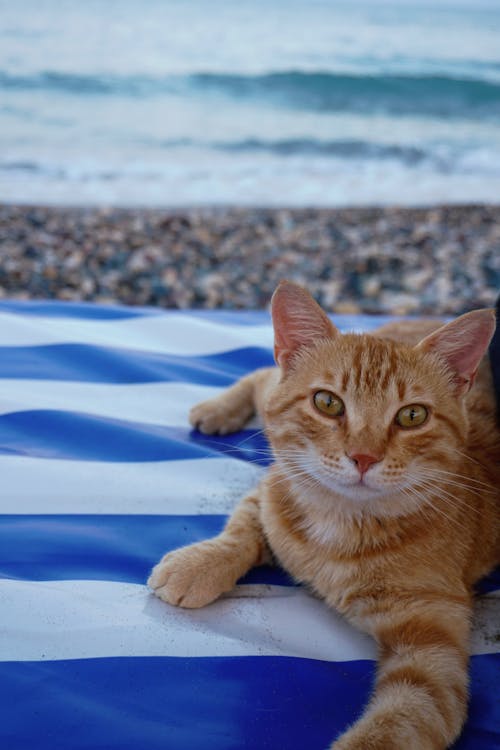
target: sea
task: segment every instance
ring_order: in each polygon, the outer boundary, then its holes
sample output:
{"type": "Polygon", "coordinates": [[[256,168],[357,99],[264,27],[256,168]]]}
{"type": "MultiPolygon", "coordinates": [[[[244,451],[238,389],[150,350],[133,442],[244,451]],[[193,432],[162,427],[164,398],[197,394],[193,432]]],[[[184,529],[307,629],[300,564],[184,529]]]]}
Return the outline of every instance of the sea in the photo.
{"type": "Polygon", "coordinates": [[[145,206],[341,206],[500,202],[500,0],[218,0],[0,0],[0,202],[31,204],[145,206]]]}

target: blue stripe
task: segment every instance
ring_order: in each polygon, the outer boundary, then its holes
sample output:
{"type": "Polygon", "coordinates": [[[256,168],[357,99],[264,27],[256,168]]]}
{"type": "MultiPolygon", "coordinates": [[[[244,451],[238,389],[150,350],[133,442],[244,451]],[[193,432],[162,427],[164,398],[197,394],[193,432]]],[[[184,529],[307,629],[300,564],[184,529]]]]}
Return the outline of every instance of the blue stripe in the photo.
{"type": "Polygon", "coordinates": [[[475,584],[475,590],[479,595],[488,593],[489,592],[497,590],[500,590],[500,565],[494,571],[484,578],[479,581],[475,584]]]}
{"type": "MultiPolygon", "coordinates": [[[[0,313],[4,312],[22,315],[89,320],[117,320],[169,314],[163,308],[119,305],[101,305],[93,303],[47,300],[42,301],[32,300],[2,300],[0,304],[0,313]]],[[[183,316],[200,319],[217,324],[251,326],[271,325],[271,319],[267,310],[219,310],[191,309],[180,311],[183,316]]],[[[358,329],[371,330],[386,323],[394,321],[394,316],[376,315],[330,315],[331,320],[342,330],[358,329]]]]}
{"type": "Polygon", "coordinates": [[[223,436],[207,436],[195,430],[159,425],[145,424],[68,411],[46,410],[19,411],[0,415],[0,454],[88,461],[131,462],[161,461],[213,457],[224,455],[265,466],[271,463],[265,438],[260,430],[246,430],[223,436]]]}
{"type": "Polygon", "coordinates": [[[0,305],[0,312],[29,316],[39,316],[55,318],[65,318],[87,320],[121,320],[179,313],[186,317],[196,318],[217,324],[250,326],[270,325],[271,321],[270,314],[264,310],[240,310],[236,311],[218,310],[171,310],[166,312],[164,308],[148,306],[102,305],[91,302],[79,302],[48,300],[41,301],[33,300],[1,300],[0,305]]]}
{"type": "MultiPolygon", "coordinates": [[[[68,579],[109,580],[133,583],[144,583],[150,569],[164,553],[182,546],[215,536],[221,531],[227,517],[223,515],[65,515],[61,514],[15,515],[0,515],[0,577],[30,580],[63,580],[68,579]]],[[[293,585],[293,581],[286,572],[277,567],[262,566],[251,571],[241,582],[281,585],[293,585]]],[[[500,567],[477,583],[476,590],[481,594],[500,589],[500,567]]]]}
{"type": "MultiPolygon", "coordinates": [[[[28,580],[107,580],[132,583],[145,583],[150,570],[165,553],[178,547],[215,536],[222,530],[227,516],[220,515],[180,516],[30,515],[0,515],[0,577],[28,580]]],[[[242,583],[262,583],[280,585],[294,585],[289,576],[278,567],[262,566],[253,570],[243,579],[242,583]]]]}
{"type": "MultiPolygon", "coordinates": [[[[138,658],[0,663],[0,692],[2,699],[1,745],[10,750],[87,750],[92,747],[113,750],[272,750],[324,750],[335,737],[360,714],[369,697],[374,675],[374,663],[363,661],[333,663],[286,657],[164,658],[138,658]]],[[[499,683],[500,656],[478,656],[472,658],[472,678],[469,717],[461,739],[453,746],[453,750],[493,750],[500,747],[500,711],[489,686],[499,683]]]]}
{"type": "Polygon", "coordinates": [[[271,325],[271,318],[269,312],[262,310],[240,310],[236,311],[232,310],[204,310],[206,309],[192,310],[182,310],[182,314],[186,314],[190,317],[199,319],[219,325],[240,326],[256,326],[271,325]]]}
{"type": "Polygon", "coordinates": [[[250,347],[204,356],[179,356],[81,344],[57,344],[24,347],[0,346],[0,378],[23,379],[41,379],[122,384],[135,383],[178,381],[205,385],[226,386],[253,369],[274,364],[273,356],[270,349],[250,347]]]}
{"type": "MultiPolygon", "coordinates": [[[[271,325],[271,319],[269,313],[263,310],[250,311],[198,310],[183,311],[181,313],[218,324],[254,326],[263,325],[271,325]]],[[[372,315],[359,315],[336,314],[328,316],[341,331],[363,330],[368,332],[388,323],[403,319],[412,319],[408,316],[372,315]]],[[[445,322],[441,316],[437,320],[445,322]]]]}
{"type": "Polygon", "coordinates": [[[164,314],[164,310],[152,308],[115,305],[101,305],[94,303],[79,303],[47,300],[42,302],[34,300],[2,300],[0,304],[0,313],[4,312],[30,316],[40,316],[56,318],[67,318],[87,320],[118,320],[164,314]]]}

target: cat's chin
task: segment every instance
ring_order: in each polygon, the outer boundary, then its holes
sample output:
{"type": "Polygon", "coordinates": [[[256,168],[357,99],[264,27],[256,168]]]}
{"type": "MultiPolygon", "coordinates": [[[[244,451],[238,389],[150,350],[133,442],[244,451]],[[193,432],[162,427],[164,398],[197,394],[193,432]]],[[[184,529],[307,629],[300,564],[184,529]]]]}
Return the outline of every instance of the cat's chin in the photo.
{"type": "Polygon", "coordinates": [[[383,517],[396,517],[415,512],[420,506],[417,494],[407,492],[405,484],[398,482],[390,485],[379,483],[375,477],[365,478],[362,482],[354,480],[350,477],[335,475],[316,464],[311,471],[310,461],[298,476],[298,485],[288,467],[282,466],[283,476],[289,478],[290,484],[297,490],[294,494],[301,504],[313,504],[327,512],[334,510],[346,516],[356,516],[368,514],[383,517]],[[309,476],[310,484],[306,481],[305,476],[309,476]],[[309,490],[304,493],[305,485],[309,490]]]}
{"type": "Polygon", "coordinates": [[[364,481],[351,481],[346,478],[340,478],[325,472],[320,471],[314,474],[315,480],[319,482],[323,488],[336,495],[340,495],[352,501],[361,503],[380,498],[388,493],[387,488],[383,488],[369,484],[364,481]]]}
{"type": "Polygon", "coordinates": [[[376,499],[380,499],[385,493],[378,489],[370,487],[362,483],[358,483],[350,485],[345,485],[336,483],[328,488],[350,500],[357,502],[365,502],[376,499]]]}
{"type": "Polygon", "coordinates": [[[329,504],[338,500],[337,509],[347,515],[365,513],[381,516],[394,517],[402,516],[415,511],[418,504],[413,502],[406,497],[402,500],[401,490],[399,486],[373,487],[361,482],[351,483],[344,483],[332,477],[322,477],[320,481],[322,488],[331,494],[330,498],[324,496],[323,503],[326,498],[329,504]]]}
{"type": "MultiPolygon", "coordinates": [[[[332,482],[327,489],[338,497],[342,499],[342,506],[347,512],[352,511],[357,513],[361,511],[377,513],[386,506],[391,506],[391,516],[396,509],[394,507],[394,493],[378,488],[373,488],[361,483],[347,485],[336,482],[332,482]]],[[[396,515],[400,514],[396,510],[396,515]]]]}

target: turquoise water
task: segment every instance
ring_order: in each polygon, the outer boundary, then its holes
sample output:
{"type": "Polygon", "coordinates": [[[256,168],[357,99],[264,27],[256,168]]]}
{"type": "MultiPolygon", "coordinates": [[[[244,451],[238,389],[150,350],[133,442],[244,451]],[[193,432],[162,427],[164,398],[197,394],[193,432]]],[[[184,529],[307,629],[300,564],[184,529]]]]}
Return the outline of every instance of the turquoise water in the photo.
{"type": "Polygon", "coordinates": [[[497,202],[500,198],[500,1],[416,3],[408,0],[344,2],[277,0],[243,2],[187,0],[0,0],[0,200],[62,204],[185,205],[199,204],[290,205],[426,204],[440,202],[497,202]]]}

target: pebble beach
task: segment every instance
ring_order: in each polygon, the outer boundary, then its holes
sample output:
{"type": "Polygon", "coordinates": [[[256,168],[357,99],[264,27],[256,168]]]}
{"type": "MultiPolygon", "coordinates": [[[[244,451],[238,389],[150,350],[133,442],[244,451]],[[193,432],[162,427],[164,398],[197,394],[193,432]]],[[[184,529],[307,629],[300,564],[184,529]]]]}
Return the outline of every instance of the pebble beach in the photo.
{"type": "Polygon", "coordinates": [[[149,209],[73,208],[0,205],[0,297],[20,299],[50,299],[176,308],[265,309],[276,284],[286,278],[305,285],[328,311],[339,313],[454,315],[479,307],[492,306],[500,290],[500,206],[436,206],[429,208],[282,209],[230,208],[171,210],[149,209]]]}

